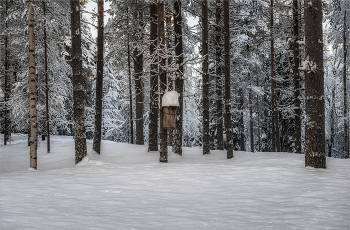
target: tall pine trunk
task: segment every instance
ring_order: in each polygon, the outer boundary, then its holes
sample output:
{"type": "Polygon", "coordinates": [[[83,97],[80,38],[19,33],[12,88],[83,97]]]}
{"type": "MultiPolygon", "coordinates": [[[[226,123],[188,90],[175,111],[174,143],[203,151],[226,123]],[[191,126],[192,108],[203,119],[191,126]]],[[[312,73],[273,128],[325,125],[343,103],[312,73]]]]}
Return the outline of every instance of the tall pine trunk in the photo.
{"type": "MultiPolygon", "coordinates": [[[[132,90],[132,84],[131,65],[131,60],[130,41],[130,35],[128,31],[127,38],[127,47],[128,59],[127,57],[128,63],[128,67],[129,93],[129,111],[130,129],[130,143],[132,144],[134,143],[133,124],[133,115],[132,90]]],[[[127,22],[129,26],[129,20],[128,7],[127,9],[127,22]]]]}
{"type": "Polygon", "coordinates": [[[294,70],[293,68],[294,74],[294,103],[295,101],[294,108],[294,117],[295,125],[294,127],[295,131],[294,135],[295,143],[295,152],[298,153],[302,153],[301,146],[301,97],[301,87],[300,83],[299,64],[299,47],[298,43],[299,37],[299,7],[298,0],[293,0],[293,19],[294,23],[293,27],[294,43],[294,50],[293,54],[294,58],[294,70]]]}
{"type": "Polygon", "coordinates": [[[225,121],[226,139],[227,159],[229,159],[233,158],[233,140],[231,122],[232,124],[231,105],[231,97],[230,76],[230,39],[229,6],[229,1],[224,1],[224,18],[225,40],[224,46],[225,52],[225,121]]]}
{"type": "Polygon", "coordinates": [[[204,59],[202,64],[203,92],[203,101],[202,108],[203,118],[202,122],[203,128],[203,155],[209,154],[210,152],[210,148],[209,125],[210,122],[209,117],[209,84],[208,61],[208,2],[207,0],[203,0],[202,3],[202,53],[203,59],[204,59]]]}
{"type": "Polygon", "coordinates": [[[30,110],[29,108],[30,124],[30,167],[36,169],[37,169],[37,149],[38,141],[37,134],[38,136],[37,121],[37,100],[36,77],[36,70],[35,51],[35,47],[34,16],[34,7],[31,0],[28,1],[28,25],[29,47],[29,104],[30,110]]]}
{"type": "Polygon", "coordinates": [[[44,23],[44,38],[43,36],[44,42],[44,51],[45,67],[44,65],[45,73],[45,96],[46,116],[45,118],[46,122],[46,126],[47,144],[47,153],[51,152],[50,151],[50,132],[49,113],[49,99],[48,101],[49,95],[48,75],[48,60],[47,41],[47,37],[46,18],[46,3],[47,2],[43,1],[43,5],[44,23]]]}
{"type": "Polygon", "coordinates": [[[249,109],[250,125],[250,136],[251,148],[251,152],[255,152],[254,143],[254,127],[253,116],[253,112],[252,95],[252,79],[250,77],[250,72],[249,75],[250,82],[249,99],[249,109]]]}
{"type": "MultiPolygon", "coordinates": [[[[10,94],[11,87],[10,86],[10,76],[9,61],[8,42],[7,21],[6,19],[5,22],[5,30],[4,35],[5,33],[4,40],[4,55],[5,61],[4,65],[5,69],[4,84],[4,116],[4,121],[3,125],[4,133],[4,145],[7,145],[7,141],[9,140],[10,136],[10,112],[8,102],[10,94]]],[[[8,3],[6,0],[5,5],[5,10],[4,8],[5,14],[5,18],[7,18],[8,3]]]]}
{"type": "Polygon", "coordinates": [[[346,42],[347,44],[346,33],[346,18],[347,12],[348,11],[344,10],[344,14],[343,31],[343,83],[344,99],[343,97],[344,103],[344,158],[349,158],[349,136],[347,111],[347,49],[346,42]]]}
{"type": "MultiPolygon", "coordinates": [[[[157,4],[158,10],[157,8],[158,14],[158,41],[160,52],[159,56],[160,64],[159,72],[160,96],[161,94],[160,101],[160,105],[162,105],[162,95],[164,95],[166,88],[167,79],[165,67],[166,65],[166,60],[165,56],[166,48],[165,44],[164,11],[164,0],[159,0],[157,4]]],[[[164,115],[162,106],[160,106],[160,162],[164,163],[168,162],[167,149],[167,130],[163,129],[163,119],[164,115]]]]}
{"type": "Polygon", "coordinates": [[[104,0],[98,0],[97,5],[98,3],[98,22],[97,53],[97,66],[96,87],[95,110],[95,122],[94,127],[93,150],[94,152],[100,154],[101,145],[102,127],[102,115],[103,93],[103,68],[104,62],[103,58],[104,52],[104,0]]]}
{"type": "Polygon", "coordinates": [[[216,108],[217,130],[217,148],[218,150],[222,150],[224,149],[223,138],[223,103],[222,105],[223,100],[222,96],[223,86],[222,78],[223,79],[222,71],[223,73],[222,62],[222,50],[221,39],[222,31],[220,23],[221,23],[221,19],[222,5],[220,0],[216,0],[216,46],[216,91],[217,97],[216,102],[217,106],[216,108]]]}
{"type": "MultiPolygon", "coordinates": [[[[143,71],[143,51],[138,49],[139,48],[135,48],[134,51],[134,77],[135,83],[136,105],[136,144],[139,145],[143,145],[144,143],[143,126],[143,89],[142,85],[143,71]]],[[[136,39],[141,42],[143,38],[141,34],[143,33],[142,15],[142,11],[137,8],[135,19],[138,23],[138,35],[136,39]]]]}
{"type": "Polygon", "coordinates": [[[175,89],[179,94],[179,107],[177,111],[176,129],[174,130],[173,145],[173,152],[182,155],[183,125],[183,102],[184,80],[184,72],[183,63],[184,59],[183,54],[182,26],[182,17],[181,0],[176,0],[174,3],[174,20],[175,42],[175,46],[176,44],[175,50],[176,60],[178,67],[176,74],[175,85],[175,89]]]}
{"type": "Polygon", "coordinates": [[[317,168],[326,168],[325,145],[325,128],[324,87],[323,52],[322,6],[322,1],[316,0],[307,0],[304,5],[305,15],[305,42],[306,52],[305,54],[306,58],[305,65],[306,69],[305,74],[305,104],[306,108],[305,141],[305,166],[309,166],[317,168]]]}
{"type": "Polygon", "coordinates": [[[85,81],[84,76],[82,70],[82,54],[81,41],[80,12],[80,5],[79,1],[72,0],[70,1],[71,11],[71,33],[72,45],[71,52],[72,62],[73,84],[73,91],[74,113],[74,127],[75,149],[75,164],[79,163],[87,154],[86,145],[86,138],[85,115],[85,107],[84,103],[85,95],[84,85],[85,81]]]}
{"type": "Polygon", "coordinates": [[[154,56],[158,42],[157,41],[157,34],[158,30],[157,25],[157,4],[152,2],[150,6],[150,55],[152,59],[150,74],[151,74],[150,79],[150,103],[149,126],[149,142],[148,151],[158,151],[158,112],[159,112],[158,108],[159,94],[157,94],[159,85],[158,82],[158,57],[154,56]]]}
{"type": "Polygon", "coordinates": [[[244,93],[242,88],[239,89],[240,107],[240,119],[239,123],[240,127],[240,150],[242,151],[246,151],[245,144],[245,136],[244,117],[244,111],[243,113],[244,105],[244,93]]]}

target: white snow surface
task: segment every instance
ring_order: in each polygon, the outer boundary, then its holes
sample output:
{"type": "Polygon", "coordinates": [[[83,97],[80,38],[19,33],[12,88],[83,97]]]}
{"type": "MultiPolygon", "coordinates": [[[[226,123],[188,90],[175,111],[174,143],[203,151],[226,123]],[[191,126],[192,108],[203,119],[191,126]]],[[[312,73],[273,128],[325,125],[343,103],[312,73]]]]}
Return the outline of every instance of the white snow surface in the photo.
{"type": "MultiPolygon", "coordinates": [[[[169,146],[169,163],[159,163],[159,152],[147,152],[147,145],[141,146],[103,141],[100,155],[90,153],[88,162],[74,166],[74,141],[71,137],[57,136],[51,138],[51,153],[46,154],[46,142],[41,141],[38,150],[38,170],[29,170],[29,149],[24,136],[13,135],[13,141],[5,147],[1,141],[0,152],[0,229],[44,229],[92,229],[147,229],[151,230],[178,229],[220,229],[257,230],[274,229],[278,230],[293,229],[314,229],[346,230],[350,229],[350,160],[327,158],[327,169],[304,168],[304,155],[288,153],[262,153],[234,152],[235,157],[227,161],[225,151],[213,151],[208,155],[202,156],[202,148],[184,148],[182,158],[173,153],[169,146]]],[[[92,141],[88,141],[88,148],[91,153],[92,141]]]]}
{"type": "Polygon", "coordinates": [[[162,99],[162,107],[177,106],[179,106],[179,93],[178,95],[177,91],[166,91],[163,96],[162,99]]]}

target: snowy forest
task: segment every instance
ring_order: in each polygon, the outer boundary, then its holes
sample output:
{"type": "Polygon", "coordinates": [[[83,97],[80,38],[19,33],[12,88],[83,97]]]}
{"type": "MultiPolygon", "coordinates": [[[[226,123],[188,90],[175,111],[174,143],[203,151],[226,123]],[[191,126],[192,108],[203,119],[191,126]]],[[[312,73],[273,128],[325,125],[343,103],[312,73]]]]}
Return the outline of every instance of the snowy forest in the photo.
{"type": "Polygon", "coordinates": [[[349,89],[350,0],[0,0],[0,229],[71,230],[125,230],[294,230],[350,230],[349,98],[347,93],[349,89]]]}
{"type": "Polygon", "coordinates": [[[0,4],[1,74],[0,104],[1,124],[0,129],[3,136],[3,145],[7,145],[13,133],[27,134],[31,167],[36,168],[36,156],[38,139],[47,140],[47,152],[50,152],[50,135],[63,135],[74,136],[75,144],[76,163],[80,162],[88,152],[100,153],[101,139],[147,146],[149,151],[160,151],[160,162],[167,162],[167,146],[172,146],[172,152],[182,156],[182,147],[202,146],[204,156],[214,150],[227,150],[227,159],[234,157],[234,151],[267,152],[287,152],[305,154],[305,165],[320,168],[326,168],[326,157],[349,158],[349,132],[347,78],[349,74],[350,14],[350,2],[346,0],[230,0],[173,0],[163,1],[141,0],[106,0],[109,6],[104,8],[104,0],[96,0],[96,11],[86,11],[86,5],[92,3],[88,0],[2,0],[0,4]],[[174,91],[175,103],[164,106],[165,95],[174,91]],[[170,116],[175,116],[175,126],[165,129],[163,122],[170,116]],[[93,150],[86,149],[86,139],[93,139],[93,150]],[[96,38],[92,37],[91,27],[98,32],[96,38]]]}

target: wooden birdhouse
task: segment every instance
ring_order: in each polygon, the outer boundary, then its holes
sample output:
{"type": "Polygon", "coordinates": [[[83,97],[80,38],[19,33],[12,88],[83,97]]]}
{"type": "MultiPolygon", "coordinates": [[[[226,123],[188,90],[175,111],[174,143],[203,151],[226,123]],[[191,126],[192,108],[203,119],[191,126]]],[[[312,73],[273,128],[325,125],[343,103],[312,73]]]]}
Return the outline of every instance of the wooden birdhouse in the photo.
{"type": "Polygon", "coordinates": [[[174,130],[176,127],[176,111],[179,106],[179,101],[178,97],[179,97],[178,93],[175,91],[166,91],[162,98],[163,119],[163,129],[170,130],[174,130]]]}

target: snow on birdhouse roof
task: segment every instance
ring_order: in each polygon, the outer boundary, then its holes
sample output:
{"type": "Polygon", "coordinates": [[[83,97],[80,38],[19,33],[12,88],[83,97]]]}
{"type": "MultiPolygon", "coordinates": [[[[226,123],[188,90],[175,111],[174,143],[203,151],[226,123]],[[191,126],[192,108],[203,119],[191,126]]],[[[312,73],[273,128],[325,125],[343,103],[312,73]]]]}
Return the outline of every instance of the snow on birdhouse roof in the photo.
{"type": "Polygon", "coordinates": [[[178,101],[179,94],[175,91],[166,91],[162,98],[162,107],[179,106],[179,99],[178,101]]]}

